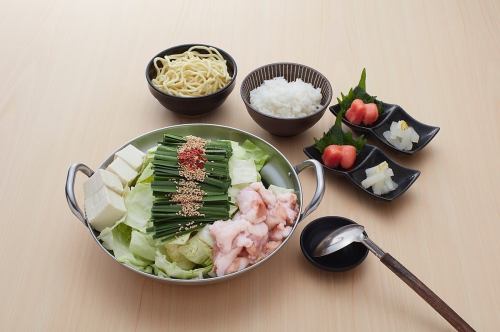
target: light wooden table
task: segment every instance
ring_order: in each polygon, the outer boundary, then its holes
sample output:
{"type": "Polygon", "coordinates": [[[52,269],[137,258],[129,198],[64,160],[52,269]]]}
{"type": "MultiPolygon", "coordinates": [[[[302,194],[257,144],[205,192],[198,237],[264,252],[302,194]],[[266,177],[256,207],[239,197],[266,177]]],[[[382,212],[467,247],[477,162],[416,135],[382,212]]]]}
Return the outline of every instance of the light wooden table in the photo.
{"type": "MultiPolygon", "coordinates": [[[[0,233],[0,331],[130,331],[134,330],[203,331],[449,331],[451,326],[371,255],[359,268],[339,275],[316,270],[302,256],[299,246],[300,230],[312,219],[326,215],[342,215],[364,224],[374,240],[404,263],[479,331],[498,331],[500,306],[500,199],[499,162],[500,2],[494,1],[200,1],[1,1],[0,20],[0,205],[2,229],[0,233]],[[81,160],[94,168],[115,148],[134,136],[156,128],[186,122],[209,122],[239,127],[271,141],[295,164],[306,158],[301,151],[332,124],[335,118],[329,113],[313,128],[300,136],[285,139],[270,136],[250,119],[239,96],[239,83],[251,69],[275,61],[294,61],[315,67],[330,79],[336,95],[357,82],[362,67],[368,68],[368,89],[385,100],[403,105],[416,119],[442,127],[440,133],[424,151],[409,157],[388,153],[403,164],[422,171],[421,177],[403,197],[389,204],[372,200],[345,181],[329,174],[326,180],[327,190],[322,206],[300,226],[287,246],[263,267],[228,282],[201,287],[181,287],[150,281],[115,264],[99,249],[68,208],[62,191],[68,165],[81,160]],[[144,75],[145,65],[153,54],[170,46],[187,42],[215,44],[233,54],[239,66],[238,85],[221,109],[198,119],[181,118],[163,109],[148,92],[144,75]]],[[[312,172],[301,176],[309,197],[314,186],[312,172]]]]}

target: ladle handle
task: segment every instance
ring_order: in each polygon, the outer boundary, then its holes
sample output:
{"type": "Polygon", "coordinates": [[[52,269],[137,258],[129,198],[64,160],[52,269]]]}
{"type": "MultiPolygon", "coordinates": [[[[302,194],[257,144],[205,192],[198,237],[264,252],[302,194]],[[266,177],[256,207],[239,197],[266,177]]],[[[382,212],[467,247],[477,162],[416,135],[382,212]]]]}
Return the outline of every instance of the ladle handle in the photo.
{"type": "Polygon", "coordinates": [[[458,331],[476,331],[438,296],[392,256],[388,253],[385,253],[380,260],[385,265],[409,286],[429,304],[444,318],[458,331]]]}

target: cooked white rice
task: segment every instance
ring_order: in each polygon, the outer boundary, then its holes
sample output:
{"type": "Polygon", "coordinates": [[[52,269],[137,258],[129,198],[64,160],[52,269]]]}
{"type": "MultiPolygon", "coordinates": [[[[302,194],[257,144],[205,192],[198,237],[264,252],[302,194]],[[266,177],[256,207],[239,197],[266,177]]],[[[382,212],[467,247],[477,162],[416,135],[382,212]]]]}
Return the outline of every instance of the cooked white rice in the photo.
{"type": "Polygon", "coordinates": [[[315,88],[309,83],[303,82],[300,78],[293,82],[288,82],[284,77],[276,77],[271,80],[265,80],[263,84],[250,92],[250,102],[253,107],[259,111],[266,114],[278,117],[289,118],[294,118],[306,116],[315,113],[321,109],[320,103],[322,98],[321,89],[315,88]]]}

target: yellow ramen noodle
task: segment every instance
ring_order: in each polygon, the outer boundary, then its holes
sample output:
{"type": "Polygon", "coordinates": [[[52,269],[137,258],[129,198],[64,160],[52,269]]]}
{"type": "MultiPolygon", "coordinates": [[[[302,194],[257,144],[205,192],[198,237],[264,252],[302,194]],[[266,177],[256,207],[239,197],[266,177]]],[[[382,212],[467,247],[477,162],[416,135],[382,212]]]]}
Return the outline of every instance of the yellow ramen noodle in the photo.
{"type": "Polygon", "coordinates": [[[154,59],[154,65],[156,69],[156,77],[152,80],[152,84],[158,89],[170,95],[186,97],[196,97],[211,94],[221,89],[227,85],[231,79],[228,73],[226,62],[219,52],[214,47],[194,46],[181,54],[167,55],[164,58],[158,57],[154,59]]]}

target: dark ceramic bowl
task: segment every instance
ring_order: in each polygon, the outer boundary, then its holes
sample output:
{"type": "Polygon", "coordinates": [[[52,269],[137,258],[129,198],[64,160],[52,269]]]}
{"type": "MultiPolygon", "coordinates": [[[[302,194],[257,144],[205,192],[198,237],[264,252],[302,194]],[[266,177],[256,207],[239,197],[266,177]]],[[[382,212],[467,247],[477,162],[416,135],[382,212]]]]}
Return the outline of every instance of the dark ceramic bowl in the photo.
{"type": "Polygon", "coordinates": [[[354,242],[338,251],[323,257],[313,257],[314,248],[328,235],[332,232],[341,227],[356,223],[346,218],[334,216],[326,216],[317,219],[309,223],[303,230],[301,234],[300,241],[301,249],[307,260],[315,266],[321,269],[334,272],[340,272],[352,269],[362,263],[368,254],[368,249],[362,243],[354,242]]]}
{"type": "Polygon", "coordinates": [[[323,115],[332,98],[332,88],[327,78],[314,69],[301,64],[291,63],[275,63],[260,67],[248,74],[243,81],[241,85],[241,96],[251,117],[264,129],[273,134],[279,136],[293,136],[305,131],[314,125],[323,115]],[[296,118],[284,118],[265,114],[255,109],[250,103],[250,91],[260,86],[265,80],[269,80],[276,77],[283,77],[289,82],[294,81],[298,78],[302,79],[304,82],[312,84],[315,88],[321,88],[322,97],[321,102],[321,108],[316,112],[307,116],[296,118]]]}
{"type": "MultiPolygon", "coordinates": [[[[369,127],[362,125],[356,125],[350,122],[345,117],[341,120],[354,131],[360,133],[371,135],[390,148],[395,151],[410,155],[424,148],[436,135],[439,132],[440,128],[421,123],[412,117],[402,108],[398,105],[382,103],[382,106],[384,111],[374,125],[369,127]],[[404,119],[410,127],[413,127],[420,137],[418,143],[414,143],[412,150],[408,151],[398,149],[388,141],[383,135],[384,132],[389,130],[392,122],[397,122],[404,119]]],[[[336,116],[340,110],[340,106],[337,104],[330,107],[330,111],[336,116]]]]}
{"type": "Polygon", "coordinates": [[[331,172],[345,177],[350,181],[358,188],[373,197],[385,201],[391,201],[397,198],[407,191],[420,175],[420,171],[407,168],[394,161],[390,158],[381,150],[377,147],[372,145],[366,144],[362,150],[357,155],[355,164],[351,169],[347,170],[339,168],[331,168],[324,165],[321,157],[321,153],[314,147],[314,145],[304,148],[304,153],[309,157],[317,160],[322,163],[323,167],[331,172]],[[396,189],[384,195],[378,195],[374,194],[371,188],[366,189],[360,184],[366,177],[365,170],[379,164],[385,160],[394,173],[392,180],[399,185],[396,189]]]}
{"type": "Polygon", "coordinates": [[[146,77],[149,89],[153,96],[166,108],[176,113],[190,116],[203,114],[211,111],[219,107],[227,98],[234,88],[237,74],[237,66],[235,60],[227,53],[219,48],[213,46],[202,44],[184,44],[167,49],[154,56],[149,62],[146,69],[146,77]],[[194,45],[213,47],[219,51],[227,63],[228,72],[231,77],[231,81],[226,86],[214,93],[208,95],[197,97],[183,97],[170,95],[154,87],[151,81],[156,75],[156,70],[154,66],[154,59],[158,57],[163,57],[166,55],[179,54],[184,52],[194,45]]]}

